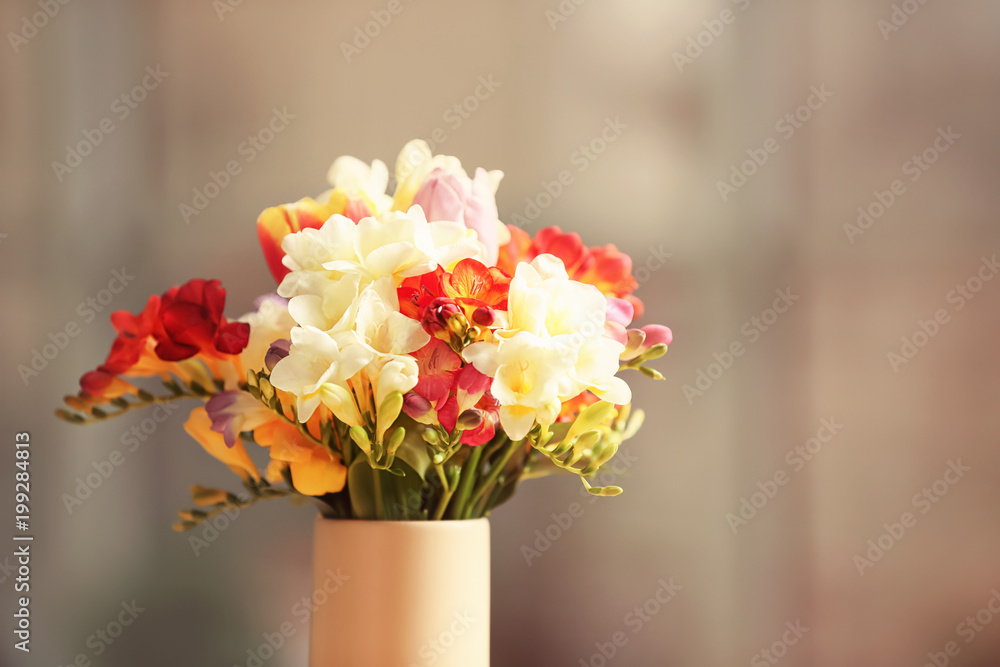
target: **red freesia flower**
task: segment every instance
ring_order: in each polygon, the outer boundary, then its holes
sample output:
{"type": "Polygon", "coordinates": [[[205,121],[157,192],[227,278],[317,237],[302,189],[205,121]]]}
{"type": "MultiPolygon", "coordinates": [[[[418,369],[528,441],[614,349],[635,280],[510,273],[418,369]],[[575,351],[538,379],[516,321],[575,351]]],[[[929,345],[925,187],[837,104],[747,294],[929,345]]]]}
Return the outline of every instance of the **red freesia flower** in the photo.
{"type": "Polygon", "coordinates": [[[565,232],[556,226],[544,228],[532,240],[524,230],[508,225],[511,235],[511,241],[501,249],[498,267],[506,273],[512,276],[518,262],[529,262],[541,254],[552,254],[562,260],[571,279],[596,286],[606,295],[627,300],[633,305],[636,319],[642,315],[643,303],[631,293],[639,286],[632,274],[632,259],[610,244],[603,247],[586,247],[578,234],[565,232]]]}
{"type": "Polygon", "coordinates": [[[444,271],[439,267],[432,272],[417,276],[404,279],[397,292],[401,313],[413,319],[421,320],[425,310],[433,300],[443,296],[443,288],[441,282],[444,271]]]}
{"type": "Polygon", "coordinates": [[[250,329],[248,324],[240,322],[229,322],[222,314],[225,301],[225,291],[218,280],[207,281],[198,278],[182,286],[171,288],[162,297],[160,312],[162,335],[157,336],[156,356],[165,361],[180,361],[202,353],[217,357],[237,354],[245,348],[248,342],[250,329]]]}
{"type": "Polygon", "coordinates": [[[170,372],[166,362],[180,361],[202,353],[217,357],[239,353],[245,348],[249,337],[249,324],[228,321],[221,315],[226,293],[217,280],[193,280],[182,286],[175,286],[161,296],[151,296],[142,312],[137,314],[117,310],[110,317],[117,334],[104,364],[85,374],[80,381],[83,392],[96,397],[112,398],[131,392],[134,388],[118,376],[126,373],[151,375],[170,372]]]}

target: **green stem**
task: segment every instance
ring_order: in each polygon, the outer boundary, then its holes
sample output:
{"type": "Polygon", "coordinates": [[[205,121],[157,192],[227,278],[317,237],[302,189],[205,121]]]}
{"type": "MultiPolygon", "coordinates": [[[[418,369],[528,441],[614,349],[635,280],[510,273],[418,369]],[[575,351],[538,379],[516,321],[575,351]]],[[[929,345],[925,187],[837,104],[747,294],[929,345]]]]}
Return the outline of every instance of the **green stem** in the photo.
{"type": "Polygon", "coordinates": [[[433,520],[440,520],[442,519],[455,490],[453,489],[445,489],[438,503],[433,516],[433,520]]]}
{"type": "Polygon", "coordinates": [[[472,505],[478,503],[489,488],[497,479],[515,452],[523,445],[523,441],[511,441],[507,449],[503,454],[500,460],[493,464],[487,477],[480,483],[472,497],[472,505]]]}
{"type": "MultiPolygon", "coordinates": [[[[179,394],[174,394],[167,396],[155,396],[151,399],[129,402],[127,406],[123,407],[116,406],[117,410],[105,412],[103,417],[83,417],[77,409],[72,412],[61,409],[56,411],[56,415],[63,420],[80,425],[88,425],[117,417],[133,410],[145,408],[154,405],[162,404],[180,400],[197,398],[204,400],[203,396],[187,392],[179,394]]],[[[96,405],[92,406],[100,409],[101,405],[96,405]]],[[[110,402],[102,405],[115,405],[110,402]]]]}
{"type": "Polygon", "coordinates": [[[451,513],[452,519],[463,519],[470,494],[472,490],[474,479],[477,473],[480,460],[483,454],[483,449],[480,447],[473,447],[468,460],[463,467],[455,501],[451,513]]]}
{"type": "Polygon", "coordinates": [[[374,477],[374,491],[376,507],[376,517],[383,520],[387,517],[384,516],[384,510],[381,481],[380,470],[376,469],[372,470],[374,477]]]}

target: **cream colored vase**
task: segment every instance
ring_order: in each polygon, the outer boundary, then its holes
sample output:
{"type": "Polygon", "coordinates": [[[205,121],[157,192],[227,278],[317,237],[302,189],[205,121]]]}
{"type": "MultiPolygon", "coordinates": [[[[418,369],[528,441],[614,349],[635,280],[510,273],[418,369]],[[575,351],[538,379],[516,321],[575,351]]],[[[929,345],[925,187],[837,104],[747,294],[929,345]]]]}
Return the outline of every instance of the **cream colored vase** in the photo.
{"type": "Polygon", "coordinates": [[[490,607],[490,527],[487,519],[460,521],[373,521],[335,520],[318,517],[314,528],[314,598],[317,602],[311,625],[309,667],[489,667],[490,607]]]}

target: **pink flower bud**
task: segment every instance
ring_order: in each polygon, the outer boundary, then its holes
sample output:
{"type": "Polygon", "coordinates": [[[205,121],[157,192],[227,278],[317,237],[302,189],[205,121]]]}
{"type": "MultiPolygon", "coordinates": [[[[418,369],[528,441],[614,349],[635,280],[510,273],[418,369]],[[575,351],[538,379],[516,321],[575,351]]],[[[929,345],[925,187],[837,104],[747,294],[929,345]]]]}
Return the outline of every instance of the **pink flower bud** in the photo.
{"type": "Polygon", "coordinates": [[[647,349],[656,345],[661,344],[670,345],[672,342],[672,330],[665,326],[656,324],[644,326],[641,330],[645,335],[644,348],[647,349]]]}

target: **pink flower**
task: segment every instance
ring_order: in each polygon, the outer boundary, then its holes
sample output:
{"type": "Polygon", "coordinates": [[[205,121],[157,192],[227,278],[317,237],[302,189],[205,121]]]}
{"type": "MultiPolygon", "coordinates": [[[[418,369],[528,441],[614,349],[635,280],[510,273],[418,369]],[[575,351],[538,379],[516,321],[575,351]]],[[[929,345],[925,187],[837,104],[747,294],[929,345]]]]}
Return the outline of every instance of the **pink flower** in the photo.
{"type": "Polygon", "coordinates": [[[482,168],[477,169],[474,178],[470,179],[462,173],[452,172],[437,168],[430,174],[414,197],[413,204],[422,206],[428,222],[441,221],[460,222],[477,233],[479,241],[488,249],[486,257],[490,266],[495,265],[499,254],[499,220],[495,197],[488,173],[482,168]]]}

